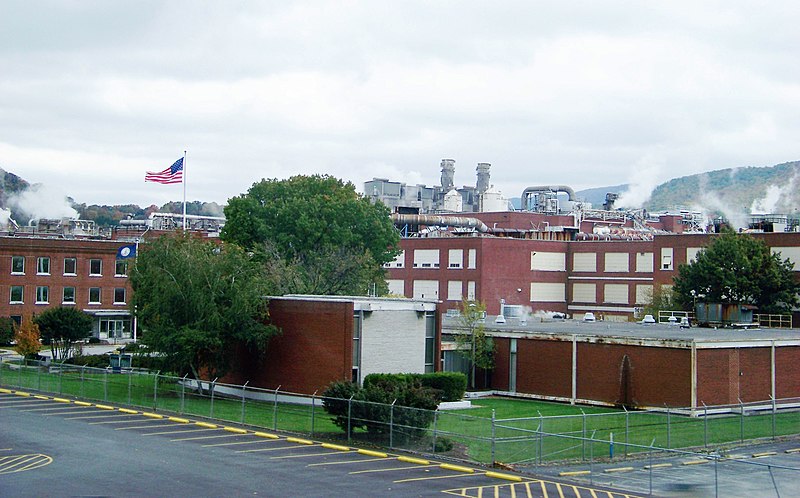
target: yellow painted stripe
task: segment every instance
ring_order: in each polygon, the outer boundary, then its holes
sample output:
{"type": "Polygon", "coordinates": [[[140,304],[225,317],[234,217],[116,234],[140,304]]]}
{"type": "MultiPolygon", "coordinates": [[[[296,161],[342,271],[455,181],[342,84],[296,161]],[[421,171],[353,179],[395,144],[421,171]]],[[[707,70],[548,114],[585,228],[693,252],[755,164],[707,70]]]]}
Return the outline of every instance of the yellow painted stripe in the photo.
{"type": "Polygon", "coordinates": [[[195,422],[195,425],[202,427],[215,429],[216,427],[217,429],[217,425],[209,423],[203,422],[195,422]]]}
{"type": "Polygon", "coordinates": [[[147,412],[142,412],[142,416],[155,419],[162,419],[165,417],[164,416],[159,414],[147,412]]]}
{"type": "Polygon", "coordinates": [[[475,473],[474,469],[467,467],[460,466],[451,464],[443,463],[444,464],[440,464],[440,468],[444,469],[449,470],[467,473],[475,473]]]}
{"type": "Polygon", "coordinates": [[[74,404],[81,406],[92,406],[92,404],[87,402],[81,401],[75,401],[74,404]]]}
{"type": "Polygon", "coordinates": [[[273,434],[261,432],[255,432],[254,435],[258,437],[266,438],[271,439],[279,439],[279,436],[273,434]]]}
{"type": "Polygon", "coordinates": [[[401,456],[397,458],[400,461],[416,464],[423,465],[429,465],[431,461],[423,459],[401,456]]]}
{"type": "Polygon", "coordinates": [[[184,418],[174,417],[169,417],[168,420],[173,422],[182,423],[189,423],[189,420],[184,418]]]}
{"type": "Polygon", "coordinates": [[[325,448],[340,451],[349,451],[350,449],[349,447],[345,446],[328,443],[322,443],[321,446],[325,448]]]}
{"type": "Polygon", "coordinates": [[[9,394],[13,393],[12,392],[11,390],[3,388],[0,388],[0,393],[9,394]]]}
{"type": "Polygon", "coordinates": [[[34,398],[42,400],[49,400],[50,398],[46,396],[39,395],[35,395],[34,398]]]}
{"type": "Polygon", "coordinates": [[[659,463],[661,464],[646,465],[645,464],[644,469],[648,470],[650,469],[665,468],[672,467],[673,463],[659,463]]]}
{"type": "Polygon", "coordinates": [[[382,458],[387,458],[388,454],[386,453],[369,450],[363,449],[358,449],[358,453],[364,455],[382,458]]]}
{"type": "Polygon", "coordinates": [[[292,442],[297,444],[310,445],[314,445],[313,441],[308,440],[299,438],[291,437],[287,437],[286,440],[288,442],[292,442]]]}
{"type": "Polygon", "coordinates": [[[578,471],[564,471],[559,473],[559,476],[574,476],[587,475],[591,473],[589,470],[582,470],[578,471]]]}
{"type": "Polygon", "coordinates": [[[53,401],[54,401],[62,403],[70,403],[72,402],[68,399],[60,398],[55,398],[54,396],[53,401]]]}
{"type": "Polygon", "coordinates": [[[20,391],[15,391],[14,394],[18,396],[25,397],[30,397],[31,395],[31,394],[26,392],[20,391]]]}
{"type": "Polygon", "coordinates": [[[609,473],[629,472],[634,470],[634,467],[621,467],[617,468],[613,468],[605,469],[604,472],[609,473]]]}
{"type": "Polygon", "coordinates": [[[753,453],[752,456],[754,458],[760,458],[769,456],[773,456],[777,454],[777,452],[773,451],[767,451],[769,452],[765,452],[753,453]]]}
{"type": "Polygon", "coordinates": [[[686,461],[682,462],[682,465],[696,465],[705,464],[709,462],[709,460],[703,459],[701,460],[694,460],[686,461]]]}
{"type": "Polygon", "coordinates": [[[138,414],[138,411],[124,408],[119,408],[118,411],[129,414],[138,414]]]}
{"type": "Polygon", "coordinates": [[[788,449],[784,451],[787,453],[796,453],[800,452],[800,448],[791,448],[793,449],[788,449]]]}
{"type": "Polygon", "coordinates": [[[239,428],[231,427],[223,427],[223,430],[229,432],[240,434],[247,434],[248,432],[247,430],[239,428]]]}
{"type": "Polygon", "coordinates": [[[518,476],[501,473],[489,471],[484,474],[488,477],[507,480],[509,481],[520,482],[522,481],[522,477],[518,476]]]}
{"type": "Polygon", "coordinates": [[[102,410],[113,410],[115,409],[113,406],[97,404],[96,403],[95,407],[102,410]]]}

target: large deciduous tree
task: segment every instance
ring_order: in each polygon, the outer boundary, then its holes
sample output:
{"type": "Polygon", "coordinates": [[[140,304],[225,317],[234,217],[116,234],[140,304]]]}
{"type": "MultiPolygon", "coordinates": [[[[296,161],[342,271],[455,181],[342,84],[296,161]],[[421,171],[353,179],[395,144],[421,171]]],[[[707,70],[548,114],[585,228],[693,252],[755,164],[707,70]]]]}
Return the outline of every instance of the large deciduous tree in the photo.
{"type": "Polygon", "coordinates": [[[90,337],[92,330],[93,320],[88,314],[72,307],[54,307],[46,310],[34,318],[34,322],[38,326],[43,342],[50,345],[53,360],[65,360],[69,358],[75,342],[90,337]]]}
{"type": "Polygon", "coordinates": [[[253,185],[246,193],[228,200],[225,210],[227,221],[222,233],[223,240],[235,243],[255,253],[270,269],[283,275],[280,291],[287,293],[330,294],[365,294],[372,285],[385,292],[383,264],[391,261],[398,253],[399,235],[390,218],[388,208],[357,193],[353,184],[326,175],[294,176],[287,180],[263,180],[253,185]]]}
{"type": "Polygon", "coordinates": [[[16,327],[14,339],[16,343],[14,349],[17,353],[26,358],[38,353],[41,348],[40,335],[39,327],[33,321],[30,317],[24,317],[19,327],[16,327]]]}
{"type": "Polygon", "coordinates": [[[191,373],[198,380],[203,374],[215,378],[223,375],[233,367],[237,353],[244,349],[257,358],[265,352],[269,338],[279,332],[275,326],[268,323],[268,309],[265,297],[272,293],[270,279],[263,267],[241,248],[232,244],[220,245],[188,235],[161,236],[141,247],[130,280],[135,292],[132,303],[143,331],[142,342],[152,349],[164,355],[165,364],[176,373],[191,373]]]}
{"type": "Polygon", "coordinates": [[[794,277],[794,266],[791,261],[782,259],[779,253],[773,253],[765,242],[746,234],[738,234],[729,229],[714,238],[709,245],[698,253],[694,261],[689,264],[680,266],[678,275],[674,279],[673,293],[675,300],[686,309],[691,307],[695,299],[707,302],[748,304],[757,306],[761,313],[784,313],[797,306],[800,287],[794,277]]]}

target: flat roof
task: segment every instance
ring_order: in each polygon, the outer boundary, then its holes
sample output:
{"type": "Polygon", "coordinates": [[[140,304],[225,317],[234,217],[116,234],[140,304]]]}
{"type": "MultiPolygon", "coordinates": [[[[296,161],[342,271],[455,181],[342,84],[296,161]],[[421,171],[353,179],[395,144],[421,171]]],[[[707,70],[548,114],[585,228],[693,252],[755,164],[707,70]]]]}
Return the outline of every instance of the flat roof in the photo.
{"type": "MultiPolygon", "coordinates": [[[[484,331],[491,336],[502,337],[570,341],[574,339],[580,342],[598,342],[670,347],[691,347],[692,345],[701,347],[764,346],[776,341],[777,345],[800,345],[800,329],[782,329],[759,327],[747,328],[710,328],[700,327],[682,328],[677,324],[603,321],[587,322],[580,320],[539,320],[529,319],[524,325],[517,318],[507,318],[505,323],[495,323],[496,315],[489,315],[484,322],[484,331]]],[[[444,316],[442,324],[443,333],[459,328],[458,317],[444,316]]]]}
{"type": "Polygon", "coordinates": [[[388,310],[401,311],[411,310],[418,311],[436,311],[439,301],[434,299],[391,298],[383,297],[355,296],[319,295],[290,294],[282,296],[270,296],[266,299],[273,300],[293,300],[319,302],[351,302],[354,306],[354,310],[359,311],[390,311],[388,310]]]}

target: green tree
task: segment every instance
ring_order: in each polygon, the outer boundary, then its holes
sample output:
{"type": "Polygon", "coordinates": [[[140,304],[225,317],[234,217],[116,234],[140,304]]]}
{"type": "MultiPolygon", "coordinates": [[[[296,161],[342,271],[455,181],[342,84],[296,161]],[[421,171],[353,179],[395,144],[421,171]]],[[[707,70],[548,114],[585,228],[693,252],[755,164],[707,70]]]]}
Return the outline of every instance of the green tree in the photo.
{"type": "Polygon", "coordinates": [[[0,317],[0,345],[6,345],[11,343],[14,338],[15,332],[15,322],[9,317],[0,317]]]}
{"type": "Polygon", "coordinates": [[[390,218],[388,208],[380,203],[374,203],[356,192],[354,185],[326,175],[294,176],[287,180],[263,180],[253,185],[246,193],[228,200],[225,210],[227,221],[222,233],[223,240],[235,243],[256,254],[268,266],[284,275],[282,286],[284,292],[319,294],[364,294],[374,285],[380,294],[387,292],[382,265],[392,260],[398,253],[399,235],[390,218]]]}
{"type": "Polygon", "coordinates": [[[486,305],[480,302],[464,299],[461,304],[458,320],[459,328],[455,336],[457,351],[470,361],[470,387],[475,389],[475,368],[490,369],[494,367],[494,345],[492,339],[485,334],[486,305]]]}
{"type": "Polygon", "coordinates": [[[14,338],[16,344],[14,348],[16,352],[24,357],[29,357],[38,352],[41,348],[39,328],[31,319],[27,317],[22,320],[21,326],[17,327],[14,338]]]}
{"type": "Polygon", "coordinates": [[[708,302],[749,304],[757,306],[760,313],[785,313],[797,305],[800,286],[794,279],[794,265],[789,259],[783,260],[778,252],[773,254],[765,242],[746,234],[738,234],[731,230],[726,230],[720,235],[714,238],[708,246],[699,252],[692,263],[680,266],[678,274],[674,279],[673,293],[676,301],[685,309],[690,309],[696,299],[708,302]]]}
{"type": "Polygon", "coordinates": [[[268,324],[268,311],[265,297],[271,293],[270,281],[262,266],[238,246],[231,244],[220,245],[189,235],[171,235],[161,237],[140,247],[138,259],[129,279],[135,291],[131,304],[136,311],[143,331],[142,342],[152,350],[161,353],[166,367],[178,373],[191,372],[196,379],[201,379],[201,372],[213,378],[222,376],[234,366],[237,354],[245,353],[258,357],[265,352],[269,338],[279,332],[275,326],[268,324]]]}
{"type": "Polygon", "coordinates": [[[75,342],[86,338],[91,335],[93,320],[88,314],[72,307],[52,307],[33,318],[34,322],[38,327],[43,341],[50,346],[53,360],[64,360],[69,358],[75,342]]]}
{"type": "Polygon", "coordinates": [[[673,291],[668,287],[660,286],[655,286],[649,294],[650,294],[645,305],[643,306],[642,315],[650,314],[657,319],[660,311],[668,311],[675,310],[679,307],[675,302],[673,295],[673,291]]]}

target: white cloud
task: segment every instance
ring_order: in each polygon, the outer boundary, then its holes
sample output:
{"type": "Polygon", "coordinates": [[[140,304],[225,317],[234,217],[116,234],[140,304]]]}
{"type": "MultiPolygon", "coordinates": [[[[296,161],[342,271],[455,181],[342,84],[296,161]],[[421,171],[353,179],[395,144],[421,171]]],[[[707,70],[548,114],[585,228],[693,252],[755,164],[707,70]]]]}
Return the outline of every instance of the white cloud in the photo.
{"type": "Polygon", "coordinates": [[[142,183],[145,170],[162,169],[187,149],[188,198],[222,203],[262,178],[283,178],[296,174],[327,173],[361,185],[375,175],[409,183],[438,184],[440,158],[456,158],[456,184],[474,184],[475,163],[492,162],[492,183],[508,197],[516,196],[527,186],[554,182],[580,188],[630,183],[634,170],[659,180],[733,166],[766,165],[797,159],[796,137],[800,131],[800,73],[794,49],[800,42],[795,24],[800,4],[782,1],[767,5],[674,2],[662,4],[619,2],[544,3],[509,0],[495,3],[318,1],[273,3],[152,1],[134,4],[53,1],[41,3],[11,1],[0,4],[0,138],[0,166],[32,182],[54,181],[80,202],[156,204],[180,198],[182,191],[142,183]]]}

